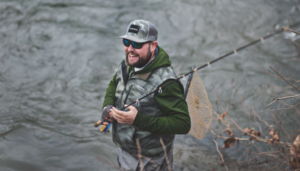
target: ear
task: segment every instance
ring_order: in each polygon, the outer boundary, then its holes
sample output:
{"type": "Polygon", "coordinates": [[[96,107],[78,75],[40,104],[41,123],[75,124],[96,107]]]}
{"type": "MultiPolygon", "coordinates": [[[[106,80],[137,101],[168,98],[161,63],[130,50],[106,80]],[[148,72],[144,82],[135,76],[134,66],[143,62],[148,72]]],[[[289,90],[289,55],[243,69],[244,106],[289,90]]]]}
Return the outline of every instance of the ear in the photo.
{"type": "Polygon", "coordinates": [[[150,43],[151,47],[150,48],[151,52],[154,52],[158,44],[157,41],[154,41],[150,43]]]}

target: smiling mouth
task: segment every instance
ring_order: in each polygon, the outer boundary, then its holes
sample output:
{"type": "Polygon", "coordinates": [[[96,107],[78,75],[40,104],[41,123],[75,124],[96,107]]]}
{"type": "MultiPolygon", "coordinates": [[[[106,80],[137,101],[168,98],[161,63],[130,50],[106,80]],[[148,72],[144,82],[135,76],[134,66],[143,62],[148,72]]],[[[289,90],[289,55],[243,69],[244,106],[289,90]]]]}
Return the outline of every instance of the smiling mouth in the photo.
{"type": "Polygon", "coordinates": [[[138,55],[129,54],[129,56],[128,54],[129,59],[133,59],[138,58],[138,55]]]}

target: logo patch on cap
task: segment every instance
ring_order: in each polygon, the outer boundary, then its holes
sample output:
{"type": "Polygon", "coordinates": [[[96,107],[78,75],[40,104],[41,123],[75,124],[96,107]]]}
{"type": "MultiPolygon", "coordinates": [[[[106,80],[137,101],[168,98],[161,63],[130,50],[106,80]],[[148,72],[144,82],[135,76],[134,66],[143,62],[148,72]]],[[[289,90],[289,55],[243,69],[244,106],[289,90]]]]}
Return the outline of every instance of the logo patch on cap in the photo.
{"type": "Polygon", "coordinates": [[[136,34],[139,32],[140,26],[135,25],[131,25],[128,31],[129,32],[136,34]]]}

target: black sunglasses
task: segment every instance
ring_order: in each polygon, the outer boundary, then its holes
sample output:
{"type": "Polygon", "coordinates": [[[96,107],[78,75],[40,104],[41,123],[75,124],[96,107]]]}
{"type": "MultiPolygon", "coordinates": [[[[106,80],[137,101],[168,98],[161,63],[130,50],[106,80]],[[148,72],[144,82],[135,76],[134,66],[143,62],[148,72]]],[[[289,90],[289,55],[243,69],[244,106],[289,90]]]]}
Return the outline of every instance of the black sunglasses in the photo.
{"type": "Polygon", "coordinates": [[[131,44],[133,48],[137,49],[141,49],[145,43],[150,43],[148,42],[140,43],[131,41],[126,39],[123,39],[123,42],[124,46],[129,47],[130,45],[131,44]]]}

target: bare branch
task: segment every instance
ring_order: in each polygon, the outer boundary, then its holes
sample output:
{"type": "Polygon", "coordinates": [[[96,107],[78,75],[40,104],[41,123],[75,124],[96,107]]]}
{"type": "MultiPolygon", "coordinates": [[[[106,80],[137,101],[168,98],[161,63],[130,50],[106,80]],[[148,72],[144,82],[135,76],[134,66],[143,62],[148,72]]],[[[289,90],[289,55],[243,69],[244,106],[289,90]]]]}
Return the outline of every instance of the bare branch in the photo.
{"type": "Polygon", "coordinates": [[[266,106],[266,108],[267,108],[273,104],[278,101],[277,99],[275,100],[266,106]]]}
{"type": "Polygon", "coordinates": [[[239,165],[237,161],[235,159],[235,162],[237,166],[239,171],[240,171],[239,165]]]}
{"type": "Polygon", "coordinates": [[[283,30],[292,32],[297,34],[300,35],[300,33],[295,31],[295,30],[288,29],[286,28],[282,28],[283,30]]]}
{"type": "MultiPolygon", "coordinates": [[[[269,143],[269,140],[267,139],[261,138],[255,135],[251,134],[251,136],[255,137],[255,140],[257,141],[266,142],[264,143],[269,143]]],[[[246,132],[232,119],[228,116],[227,116],[236,126],[239,130],[245,133],[248,133],[246,132]]],[[[292,146],[292,144],[287,142],[272,142],[275,144],[282,144],[288,146],[292,146]]]]}
{"type": "Polygon", "coordinates": [[[271,69],[284,80],[290,85],[294,88],[298,90],[299,92],[300,90],[300,89],[299,89],[293,85],[289,82],[283,77],[273,68],[270,66],[271,69]]]}
{"type": "Polygon", "coordinates": [[[223,157],[218,148],[218,145],[216,141],[215,140],[215,139],[212,140],[215,142],[216,146],[216,148],[221,158],[222,162],[224,165],[227,171],[228,171],[228,169],[223,158],[223,157]]]}
{"type": "Polygon", "coordinates": [[[265,107],[267,108],[279,100],[285,99],[294,98],[300,96],[300,94],[292,96],[288,96],[279,98],[275,98],[273,102],[272,102],[268,105],[265,107]]]}
{"type": "Polygon", "coordinates": [[[292,141],[292,139],[285,130],[285,129],[282,128],[281,124],[280,124],[278,119],[276,115],[274,114],[272,115],[275,120],[275,121],[279,126],[282,131],[286,136],[287,137],[292,141]]]}
{"type": "Polygon", "coordinates": [[[293,41],[291,37],[289,36],[290,41],[299,47],[300,47],[300,44],[296,43],[298,42],[293,41]]]}
{"type": "MultiPolygon", "coordinates": [[[[276,100],[280,100],[284,99],[293,98],[300,96],[300,94],[292,96],[280,97],[282,98],[276,98],[276,100]]],[[[274,100],[275,100],[275,99],[274,98],[274,100]]]]}
{"type": "Polygon", "coordinates": [[[237,90],[234,79],[232,79],[233,85],[236,91],[236,92],[241,100],[242,104],[244,109],[248,115],[251,126],[252,127],[253,127],[251,119],[250,114],[246,108],[244,104],[243,98],[242,98],[238,92],[238,88],[237,90]]]}
{"type": "MultiPolygon", "coordinates": [[[[292,108],[296,108],[295,107],[300,105],[300,103],[297,104],[286,108],[275,109],[269,110],[271,109],[266,110],[262,110],[257,112],[257,113],[268,112],[266,111],[271,112],[283,110],[288,110],[292,108]]],[[[257,114],[257,116],[258,116],[258,115],[257,114]]]]}
{"type": "Polygon", "coordinates": [[[172,171],[172,170],[168,157],[165,145],[164,144],[162,138],[160,138],[160,142],[163,148],[165,157],[168,167],[168,171],[172,171]]]}
{"type": "MultiPolygon", "coordinates": [[[[256,115],[259,119],[261,121],[265,123],[266,125],[266,126],[270,127],[270,126],[265,120],[261,119],[259,115],[258,116],[257,112],[254,111],[254,115],[256,115]]],[[[260,110],[260,112],[261,112],[261,111],[260,110]]]]}
{"type": "MultiPolygon", "coordinates": [[[[219,135],[216,133],[210,128],[207,129],[214,135],[219,138],[224,139],[225,139],[225,140],[229,138],[230,137],[226,137],[219,135]]],[[[249,138],[244,138],[232,137],[236,140],[241,141],[249,141],[249,138]]]]}
{"type": "Polygon", "coordinates": [[[258,126],[259,126],[261,134],[263,134],[264,136],[262,129],[260,125],[257,121],[255,115],[256,113],[254,109],[254,106],[252,104],[252,110],[254,115],[254,119],[258,126]]]}
{"type": "MultiPolygon", "coordinates": [[[[288,104],[283,101],[278,101],[281,103],[287,106],[289,106],[293,108],[297,111],[298,114],[300,114],[300,110],[295,107],[297,105],[293,106],[288,104]]],[[[299,104],[298,103],[298,105],[299,105],[299,104]]]]}
{"type": "MultiPolygon", "coordinates": [[[[266,71],[260,63],[259,65],[263,72],[269,75],[273,76],[277,78],[281,78],[275,74],[273,74],[269,72],[266,71]]],[[[291,78],[288,77],[284,79],[289,80],[291,80],[295,82],[295,83],[299,83],[300,81],[300,80],[298,80],[291,78]]]]}
{"type": "Polygon", "coordinates": [[[213,83],[212,85],[213,91],[214,94],[217,107],[217,111],[219,112],[219,110],[218,106],[220,105],[221,106],[221,107],[223,111],[224,112],[225,112],[224,109],[219,103],[219,102],[216,95],[213,83]]]}
{"type": "Polygon", "coordinates": [[[227,127],[228,128],[230,128],[230,126],[219,114],[214,111],[212,112],[217,116],[219,117],[217,119],[222,121],[227,127]]]}
{"type": "Polygon", "coordinates": [[[138,155],[139,163],[140,171],[143,171],[144,169],[143,162],[142,161],[142,157],[143,157],[141,153],[141,148],[140,144],[139,139],[136,139],[136,143],[138,148],[138,155]]]}

